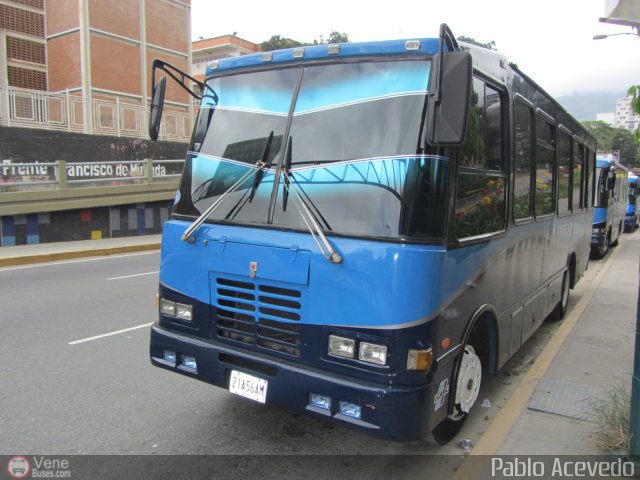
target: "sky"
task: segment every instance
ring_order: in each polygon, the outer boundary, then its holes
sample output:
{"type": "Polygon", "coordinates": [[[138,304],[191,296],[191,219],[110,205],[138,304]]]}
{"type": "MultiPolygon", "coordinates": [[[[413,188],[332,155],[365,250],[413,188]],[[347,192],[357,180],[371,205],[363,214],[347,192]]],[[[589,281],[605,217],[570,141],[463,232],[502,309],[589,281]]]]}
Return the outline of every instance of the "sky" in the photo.
{"type": "Polygon", "coordinates": [[[456,37],[463,35],[484,43],[495,41],[497,50],[555,97],[579,93],[612,92],[624,97],[629,86],[640,83],[640,37],[636,35],[621,35],[593,41],[593,35],[633,32],[630,27],[602,23],[597,20],[605,14],[605,0],[399,0],[392,2],[354,0],[307,2],[298,0],[242,1],[192,0],[192,39],[208,38],[235,33],[239,37],[258,44],[276,34],[303,42],[310,42],[321,37],[327,38],[333,30],[347,34],[352,42],[413,38],[437,37],[440,23],[447,23],[456,37]]]}

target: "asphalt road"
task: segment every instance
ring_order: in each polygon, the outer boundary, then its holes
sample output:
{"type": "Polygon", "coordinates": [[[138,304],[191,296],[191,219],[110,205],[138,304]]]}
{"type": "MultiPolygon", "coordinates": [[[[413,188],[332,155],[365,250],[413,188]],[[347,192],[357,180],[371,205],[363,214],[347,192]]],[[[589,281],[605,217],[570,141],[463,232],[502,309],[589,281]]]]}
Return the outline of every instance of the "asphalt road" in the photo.
{"type": "MultiPolygon", "coordinates": [[[[477,408],[457,439],[442,447],[426,441],[402,443],[377,439],[356,431],[272,406],[264,406],[219,389],[151,366],[148,357],[149,324],[156,319],[155,294],[157,289],[159,253],[153,252],[0,269],[0,455],[220,455],[228,470],[250,472],[264,464],[263,454],[285,456],[287,473],[322,471],[323,459],[307,455],[336,456],[327,471],[349,471],[349,477],[388,478],[391,472],[424,473],[425,469],[436,478],[448,478],[460,464],[465,451],[457,444],[460,439],[477,440],[501,405],[517,385],[518,374],[526,369],[556,326],[548,321],[499,374],[485,382],[479,401],[489,400],[477,408]],[[364,460],[353,460],[353,455],[371,455],[364,460]]],[[[574,293],[571,304],[578,300],[574,293]]]]}

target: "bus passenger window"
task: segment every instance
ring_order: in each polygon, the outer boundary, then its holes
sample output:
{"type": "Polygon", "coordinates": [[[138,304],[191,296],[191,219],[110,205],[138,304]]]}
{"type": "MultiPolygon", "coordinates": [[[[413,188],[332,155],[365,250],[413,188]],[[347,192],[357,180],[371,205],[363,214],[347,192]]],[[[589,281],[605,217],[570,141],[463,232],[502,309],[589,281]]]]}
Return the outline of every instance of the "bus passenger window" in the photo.
{"type": "Polygon", "coordinates": [[[553,190],[555,166],[556,157],[555,152],[555,127],[540,116],[537,117],[536,132],[537,146],[536,151],[535,202],[535,215],[539,216],[551,214],[555,211],[554,205],[553,190]]]}
{"type": "Polygon", "coordinates": [[[583,184],[584,154],[584,146],[580,144],[575,144],[574,152],[573,175],[572,182],[573,186],[572,205],[572,209],[576,211],[584,206],[584,193],[582,188],[583,184]]]}
{"type": "Polygon", "coordinates": [[[458,151],[458,170],[456,190],[456,205],[455,212],[456,234],[458,238],[466,238],[504,230],[505,216],[505,187],[506,177],[503,165],[503,125],[500,92],[475,77],[466,143],[458,151]]]}
{"type": "Polygon", "coordinates": [[[571,162],[571,137],[566,133],[562,131],[559,134],[559,162],[558,173],[559,177],[558,184],[558,214],[564,214],[570,212],[571,192],[571,175],[572,171],[571,162]]]}
{"type": "Polygon", "coordinates": [[[480,174],[464,173],[458,175],[455,218],[456,222],[456,231],[458,239],[500,231],[504,229],[504,205],[505,177],[492,177],[480,174]]]}
{"type": "Polygon", "coordinates": [[[467,138],[462,148],[459,163],[460,166],[483,169],[485,166],[485,83],[474,77],[473,84],[473,88],[467,130],[467,138]]]}
{"type": "Polygon", "coordinates": [[[504,170],[502,150],[502,130],[500,92],[487,85],[485,89],[485,113],[486,130],[485,134],[486,140],[486,153],[487,169],[491,170],[500,171],[504,170]]]}
{"type": "Polygon", "coordinates": [[[532,109],[521,102],[516,102],[514,112],[515,144],[515,167],[514,202],[513,210],[514,214],[514,219],[519,220],[525,219],[531,217],[531,194],[532,160],[533,151],[532,146],[532,109]]]}

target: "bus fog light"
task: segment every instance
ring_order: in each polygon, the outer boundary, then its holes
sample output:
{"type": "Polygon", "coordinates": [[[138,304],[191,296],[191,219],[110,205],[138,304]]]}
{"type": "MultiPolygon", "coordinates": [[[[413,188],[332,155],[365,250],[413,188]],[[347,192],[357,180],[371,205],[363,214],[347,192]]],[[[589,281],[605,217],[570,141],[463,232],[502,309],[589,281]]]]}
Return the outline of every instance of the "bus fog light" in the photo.
{"type": "Polygon", "coordinates": [[[353,417],[351,418],[361,419],[361,406],[351,403],[343,401],[339,401],[339,409],[340,413],[346,416],[353,417]]]}
{"type": "Polygon", "coordinates": [[[182,355],[182,366],[193,370],[197,370],[197,363],[195,357],[192,356],[182,355]]]}
{"type": "Polygon", "coordinates": [[[193,317],[193,306],[179,303],[175,303],[175,314],[176,318],[187,321],[192,321],[193,317]]]}
{"type": "Polygon", "coordinates": [[[334,335],[330,335],[328,342],[328,351],[330,355],[338,356],[348,358],[354,358],[355,350],[355,340],[334,335]]]}
{"type": "Polygon", "coordinates": [[[164,315],[168,316],[175,317],[176,309],[176,304],[173,302],[163,298],[160,301],[160,312],[164,315]]]}
{"type": "Polygon", "coordinates": [[[387,365],[387,346],[379,345],[363,342],[361,341],[359,351],[359,360],[380,365],[387,365]]]}
{"type": "Polygon", "coordinates": [[[167,362],[169,362],[175,364],[176,362],[176,353],[172,351],[164,350],[163,351],[163,359],[167,362]]]}
{"type": "Polygon", "coordinates": [[[327,396],[322,395],[313,393],[310,393],[309,398],[309,405],[325,410],[331,410],[331,398],[327,396]]]}
{"type": "Polygon", "coordinates": [[[407,363],[407,370],[425,371],[429,370],[433,362],[433,353],[431,348],[427,349],[421,349],[423,350],[412,349],[408,350],[407,363]]]}

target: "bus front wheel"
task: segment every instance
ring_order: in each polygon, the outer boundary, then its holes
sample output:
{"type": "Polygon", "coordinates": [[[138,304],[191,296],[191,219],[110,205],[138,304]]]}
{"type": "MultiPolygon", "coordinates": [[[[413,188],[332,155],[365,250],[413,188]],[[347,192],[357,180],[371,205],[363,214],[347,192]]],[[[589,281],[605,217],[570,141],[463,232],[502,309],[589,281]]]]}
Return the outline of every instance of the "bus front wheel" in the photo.
{"type": "Polygon", "coordinates": [[[470,344],[466,344],[459,364],[455,391],[451,393],[455,396],[454,412],[441,422],[432,432],[433,437],[438,444],[444,445],[454,437],[460,430],[467,418],[469,412],[477,400],[481,385],[482,375],[482,368],[481,361],[474,348],[470,344]]]}

